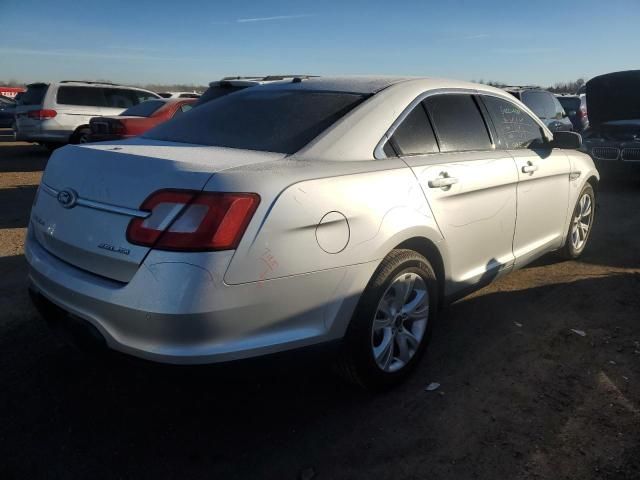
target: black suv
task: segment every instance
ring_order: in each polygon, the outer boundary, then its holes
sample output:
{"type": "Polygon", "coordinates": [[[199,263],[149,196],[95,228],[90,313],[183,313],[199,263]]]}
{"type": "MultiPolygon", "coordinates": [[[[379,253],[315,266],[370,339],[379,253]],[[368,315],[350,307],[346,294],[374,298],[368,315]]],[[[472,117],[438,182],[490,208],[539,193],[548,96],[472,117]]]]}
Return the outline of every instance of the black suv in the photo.
{"type": "Polygon", "coordinates": [[[526,87],[505,87],[506,91],[516,97],[532,110],[545,124],[551,132],[560,131],[572,131],[573,127],[572,123],[562,106],[552,93],[537,87],[526,87]]]}

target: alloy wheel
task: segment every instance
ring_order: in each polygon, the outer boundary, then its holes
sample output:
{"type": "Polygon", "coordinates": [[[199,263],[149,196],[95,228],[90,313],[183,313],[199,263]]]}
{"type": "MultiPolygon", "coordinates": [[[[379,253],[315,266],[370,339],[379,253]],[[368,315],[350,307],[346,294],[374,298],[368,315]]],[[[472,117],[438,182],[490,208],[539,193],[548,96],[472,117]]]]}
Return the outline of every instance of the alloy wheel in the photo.
{"type": "Polygon", "coordinates": [[[415,273],[405,272],[397,276],[388,287],[379,302],[373,322],[371,341],[372,352],[377,365],[382,370],[386,372],[395,372],[405,367],[417,352],[424,337],[429,316],[429,295],[426,283],[422,277],[415,273]]]}
{"type": "Polygon", "coordinates": [[[572,220],[571,237],[572,246],[577,251],[581,250],[584,246],[587,240],[593,217],[593,205],[592,198],[587,192],[581,197],[577,206],[576,211],[572,220]]]}

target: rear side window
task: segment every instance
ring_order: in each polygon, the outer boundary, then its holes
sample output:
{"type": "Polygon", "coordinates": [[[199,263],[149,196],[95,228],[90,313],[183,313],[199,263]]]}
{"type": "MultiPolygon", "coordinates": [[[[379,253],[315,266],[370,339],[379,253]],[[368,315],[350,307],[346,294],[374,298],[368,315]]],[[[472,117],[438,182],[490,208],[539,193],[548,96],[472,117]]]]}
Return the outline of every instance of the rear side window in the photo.
{"type": "Polygon", "coordinates": [[[428,97],[424,102],[431,118],[440,143],[440,150],[444,152],[481,150],[487,150],[492,148],[491,140],[486,125],[474,98],[470,95],[464,94],[444,94],[428,97]]]}
{"type": "Polygon", "coordinates": [[[166,104],[166,102],[159,100],[150,100],[141,103],[130,108],[121,113],[121,116],[132,116],[149,117],[158,110],[166,104]]]}
{"type": "Polygon", "coordinates": [[[405,118],[392,135],[390,141],[395,151],[402,155],[409,155],[434,153],[439,151],[438,145],[430,123],[423,106],[420,102],[405,118]]]}
{"type": "Polygon", "coordinates": [[[56,103],[66,105],[89,106],[93,106],[100,107],[105,106],[105,98],[102,88],[90,87],[68,86],[61,86],[58,90],[56,103]]]}
{"type": "Polygon", "coordinates": [[[567,114],[573,115],[580,109],[581,105],[581,99],[578,97],[557,97],[560,103],[564,109],[567,114]]]}
{"type": "Polygon", "coordinates": [[[33,84],[27,86],[27,91],[20,95],[18,102],[21,105],[38,105],[42,104],[43,100],[49,86],[45,84],[33,84]]]}
{"type": "Polygon", "coordinates": [[[498,146],[503,149],[520,149],[533,148],[537,146],[541,146],[544,142],[540,125],[530,116],[519,107],[511,102],[492,96],[484,95],[482,97],[498,135],[498,146]]]}
{"type": "Polygon", "coordinates": [[[365,99],[363,95],[350,93],[295,90],[271,90],[256,88],[226,96],[197,108],[187,115],[177,117],[149,131],[144,137],[153,139],[176,142],[291,154],[299,150],[342,117],[365,99]]]}

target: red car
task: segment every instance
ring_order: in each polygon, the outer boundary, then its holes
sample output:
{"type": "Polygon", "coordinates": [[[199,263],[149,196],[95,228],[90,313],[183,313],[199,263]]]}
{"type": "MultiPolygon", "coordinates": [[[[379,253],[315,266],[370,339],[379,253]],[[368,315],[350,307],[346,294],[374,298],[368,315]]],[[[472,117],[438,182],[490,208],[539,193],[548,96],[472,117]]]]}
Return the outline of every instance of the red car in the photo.
{"type": "Polygon", "coordinates": [[[91,133],[90,142],[124,139],[140,135],[153,127],[193,108],[197,99],[177,98],[179,99],[154,99],[145,101],[126,110],[118,116],[111,116],[95,117],[90,120],[91,133]]]}

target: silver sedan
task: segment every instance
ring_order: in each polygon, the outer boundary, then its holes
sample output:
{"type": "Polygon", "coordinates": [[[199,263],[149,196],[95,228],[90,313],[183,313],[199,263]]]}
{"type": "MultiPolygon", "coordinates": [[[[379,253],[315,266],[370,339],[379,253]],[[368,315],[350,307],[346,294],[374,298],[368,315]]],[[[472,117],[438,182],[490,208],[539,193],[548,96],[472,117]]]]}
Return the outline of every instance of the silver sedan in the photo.
{"type": "Polygon", "coordinates": [[[89,339],[116,350],[155,361],[174,363],[208,363],[244,358],[338,340],[340,370],[360,384],[375,388],[388,387],[406,376],[424,352],[440,307],[551,251],[574,259],[585,250],[593,224],[599,175],[589,157],[577,151],[581,137],[568,131],[552,134],[524,105],[502,90],[466,82],[420,78],[360,77],[303,79],[237,92],[186,113],[134,140],[61,148],[49,160],[31,215],[26,247],[32,297],[47,319],[81,341],[89,339]]]}

